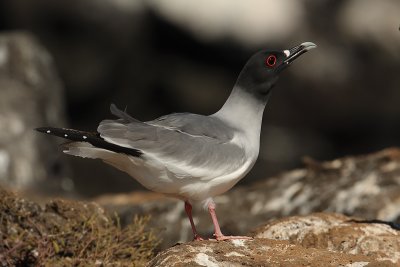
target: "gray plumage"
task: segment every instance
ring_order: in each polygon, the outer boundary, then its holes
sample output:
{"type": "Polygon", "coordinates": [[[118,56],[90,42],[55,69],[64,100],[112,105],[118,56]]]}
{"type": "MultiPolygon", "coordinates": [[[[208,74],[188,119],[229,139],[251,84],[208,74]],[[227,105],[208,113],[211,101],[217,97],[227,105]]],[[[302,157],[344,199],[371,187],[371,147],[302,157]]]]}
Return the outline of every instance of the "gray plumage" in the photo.
{"type": "Polygon", "coordinates": [[[102,138],[111,143],[140,150],[146,154],[153,154],[170,161],[177,161],[193,168],[200,168],[215,169],[217,174],[219,169],[225,172],[235,170],[245,161],[244,152],[238,145],[230,143],[233,138],[234,128],[227,126],[220,118],[187,113],[175,113],[147,122],[141,122],[133,118],[125,112],[112,105],[111,112],[119,118],[118,120],[105,120],[101,122],[97,130],[102,138]],[[226,168],[220,168],[226,166],[226,168]]]}

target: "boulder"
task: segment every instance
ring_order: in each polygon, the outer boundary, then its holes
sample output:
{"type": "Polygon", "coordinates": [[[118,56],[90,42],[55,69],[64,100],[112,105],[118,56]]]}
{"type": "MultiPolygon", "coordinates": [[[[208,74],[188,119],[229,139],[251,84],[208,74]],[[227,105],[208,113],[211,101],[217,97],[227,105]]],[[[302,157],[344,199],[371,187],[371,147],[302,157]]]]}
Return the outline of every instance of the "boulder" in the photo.
{"type": "Polygon", "coordinates": [[[59,79],[51,56],[38,42],[31,34],[23,32],[14,32],[0,34],[0,123],[1,127],[0,136],[0,183],[9,186],[20,189],[39,189],[55,193],[63,189],[70,190],[72,185],[67,177],[68,173],[66,163],[61,160],[57,151],[56,140],[46,140],[34,132],[34,128],[45,125],[65,125],[64,106],[62,99],[63,89],[59,79]]]}
{"type": "Polygon", "coordinates": [[[264,238],[278,240],[286,240],[291,244],[299,245],[305,248],[323,249],[332,252],[337,252],[354,255],[362,255],[369,256],[377,260],[382,261],[388,260],[400,266],[400,231],[393,228],[389,225],[373,221],[369,221],[352,218],[337,214],[321,213],[318,213],[305,216],[294,216],[280,219],[267,224],[254,231],[255,238],[264,238]]]}
{"type": "Polygon", "coordinates": [[[237,240],[217,242],[215,241],[196,241],[175,246],[159,253],[148,265],[149,267],[156,266],[210,266],[214,267],[231,266],[350,266],[397,266],[389,261],[379,261],[370,256],[345,254],[322,249],[306,248],[299,245],[295,245],[291,244],[287,241],[282,241],[256,238],[252,240],[237,240]]]}
{"type": "Polygon", "coordinates": [[[259,228],[253,232],[254,240],[231,240],[218,242],[214,240],[200,241],[194,241],[178,245],[161,252],[147,266],[291,266],[400,266],[400,232],[385,224],[365,222],[356,218],[352,218],[337,214],[325,213],[317,213],[306,216],[293,216],[271,222],[259,228]]]}

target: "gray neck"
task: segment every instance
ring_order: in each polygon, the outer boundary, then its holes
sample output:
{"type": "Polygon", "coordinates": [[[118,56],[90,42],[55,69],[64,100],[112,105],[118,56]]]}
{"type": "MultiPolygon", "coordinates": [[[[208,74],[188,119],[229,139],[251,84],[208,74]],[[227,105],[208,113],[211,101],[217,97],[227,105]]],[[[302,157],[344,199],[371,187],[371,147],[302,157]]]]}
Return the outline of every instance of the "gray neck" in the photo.
{"type": "Polygon", "coordinates": [[[243,90],[239,85],[235,85],[229,97],[221,109],[216,113],[212,115],[218,117],[231,126],[239,130],[246,132],[251,132],[259,136],[261,128],[262,119],[263,113],[269,97],[267,96],[261,99],[257,98],[254,94],[249,93],[247,90],[243,90]]]}

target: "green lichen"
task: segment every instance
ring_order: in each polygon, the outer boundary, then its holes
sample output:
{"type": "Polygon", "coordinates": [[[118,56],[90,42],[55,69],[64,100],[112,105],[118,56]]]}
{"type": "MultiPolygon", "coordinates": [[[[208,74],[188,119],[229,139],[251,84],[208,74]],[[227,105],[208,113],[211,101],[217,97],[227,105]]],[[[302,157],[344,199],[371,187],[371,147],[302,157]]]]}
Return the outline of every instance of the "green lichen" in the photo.
{"type": "Polygon", "coordinates": [[[159,243],[155,232],[147,227],[149,217],[135,217],[132,223],[126,227],[122,228],[116,215],[112,216],[105,213],[103,209],[96,204],[61,200],[55,200],[48,203],[43,207],[35,203],[19,197],[12,193],[0,188],[0,266],[143,266],[153,255],[155,249],[159,243]]]}

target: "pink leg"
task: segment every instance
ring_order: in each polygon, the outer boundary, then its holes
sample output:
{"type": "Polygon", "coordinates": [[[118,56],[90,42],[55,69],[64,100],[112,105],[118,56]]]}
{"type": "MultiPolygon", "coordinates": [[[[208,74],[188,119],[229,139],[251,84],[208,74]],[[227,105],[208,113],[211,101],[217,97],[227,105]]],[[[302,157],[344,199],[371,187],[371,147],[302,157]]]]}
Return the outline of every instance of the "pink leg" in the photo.
{"type": "Polygon", "coordinates": [[[194,235],[194,239],[192,240],[199,241],[204,240],[197,232],[195,225],[193,221],[192,214],[192,208],[191,204],[187,201],[185,201],[185,210],[188,217],[189,218],[192,229],[194,235]]]}
{"type": "Polygon", "coordinates": [[[239,239],[252,239],[252,237],[242,236],[226,236],[222,234],[218,221],[215,210],[215,204],[213,201],[209,201],[208,205],[208,209],[212,219],[214,225],[215,231],[214,235],[216,239],[216,240],[220,241],[224,240],[239,239]]]}

